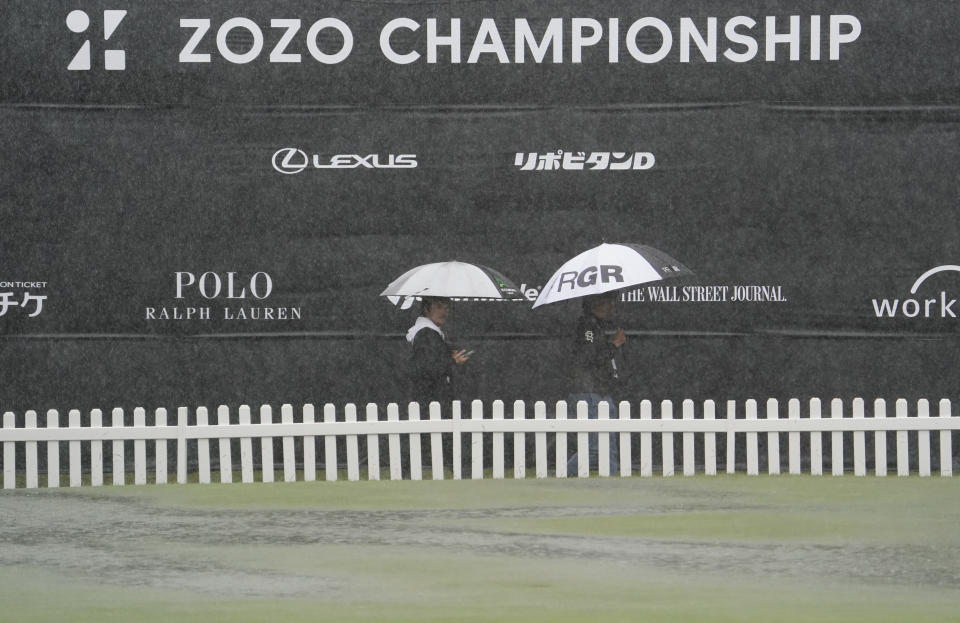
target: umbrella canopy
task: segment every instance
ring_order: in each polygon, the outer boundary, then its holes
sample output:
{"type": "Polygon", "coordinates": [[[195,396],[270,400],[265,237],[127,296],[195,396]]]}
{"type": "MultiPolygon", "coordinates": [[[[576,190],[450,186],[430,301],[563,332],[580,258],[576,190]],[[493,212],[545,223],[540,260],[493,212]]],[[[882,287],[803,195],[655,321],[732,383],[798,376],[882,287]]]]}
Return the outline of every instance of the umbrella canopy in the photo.
{"type": "Polygon", "coordinates": [[[389,284],[380,295],[389,297],[406,296],[432,296],[456,298],[511,300],[523,300],[519,288],[500,272],[485,266],[457,261],[448,261],[421,265],[411,269],[389,284]]]}
{"type": "Polygon", "coordinates": [[[663,252],[645,245],[629,243],[603,243],[576,256],[565,263],[554,273],[535,301],[533,307],[569,299],[608,292],[668,278],[692,275],[692,271],[663,252]]]}

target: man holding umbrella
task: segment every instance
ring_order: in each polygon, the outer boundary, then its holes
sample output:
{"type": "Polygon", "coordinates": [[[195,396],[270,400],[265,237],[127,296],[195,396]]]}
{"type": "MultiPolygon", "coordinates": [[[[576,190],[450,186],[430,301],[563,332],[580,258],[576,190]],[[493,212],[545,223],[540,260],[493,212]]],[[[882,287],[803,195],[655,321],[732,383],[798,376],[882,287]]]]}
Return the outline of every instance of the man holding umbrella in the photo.
{"type": "MultiPolygon", "coordinates": [[[[579,321],[574,346],[574,392],[570,397],[573,404],[583,399],[589,407],[588,418],[597,419],[599,402],[608,401],[610,418],[618,418],[617,406],[614,400],[623,371],[622,349],[627,340],[622,328],[615,329],[612,320],[614,303],[620,292],[641,284],[692,275],[692,271],[662,251],[646,245],[634,243],[603,243],[577,255],[564,263],[547,282],[534,303],[534,307],[581,297],[583,312],[579,321]],[[607,332],[612,332],[612,337],[607,338],[607,332]]],[[[618,470],[619,451],[615,433],[610,433],[610,465],[612,473],[618,470]]],[[[590,469],[597,467],[597,433],[589,433],[590,469]]],[[[568,461],[568,474],[577,473],[577,454],[568,461]]]]}
{"type": "MultiPolygon", "coordinates": [[[[610,418],[617,418],[617,407],[613,397],[618,392],[621,376],[624,370],[623,361],[623,347],[626,342],[626,336],[623,329],[618,327],[613,331],[614,325],[612,321],[616,297],[615,292],[587,296],[582,299],[582,314],[578,320],[574,345],[571,386],[576,391],[570,397],[570,403],[574,406],[580,401],[586,402],[589,410],[589,419],[598,418],[598,404],[603,401],[608,402],[610,418]],[[609,338],[607,332],[613,332],[609,338]]],[[[619,467],[619,452],[615,433],[610,433],[610,470],[615,473],[619,467]]],[[[598,468],[598,433],[589,433],[590,469],[598,468]]],[[[578,457],[575,452],[566,465],[568,474],[577,474],[578,457]]]]}

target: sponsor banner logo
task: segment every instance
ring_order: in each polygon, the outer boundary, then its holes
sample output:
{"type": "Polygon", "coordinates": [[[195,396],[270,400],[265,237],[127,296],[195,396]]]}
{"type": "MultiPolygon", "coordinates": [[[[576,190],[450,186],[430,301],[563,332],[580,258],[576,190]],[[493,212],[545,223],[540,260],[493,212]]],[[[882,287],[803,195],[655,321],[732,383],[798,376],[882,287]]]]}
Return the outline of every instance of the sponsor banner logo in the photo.
{"type": "Polygon", "coordinates": [[[271,161],[273,167],[277,172],[288,175],[294,175],[309,169],[404,169],[416,168],[418,163],[416,154],[338,154],[327,156],[319,154],[308,155],[304,150],[292,147],[287,147],[277,150],[273,155],[271,161]]]}
{"type": "Polygon", "coordinates": [[[599,151],[595,152],[571,151],[559,150],[544,153],[532,152],[516,152],[513,165],[521,171],[583,170],[592,171],[608,170],[613,171],[628,171],[649,170],[655,166],[656,158],[652,152],[599,151]]]}
{"type": "Polygon", "coordinates": [[[960,265],[941,265],[928,270],[918,277],[911,286],[908,297],[894,298],[871,299],[872,310],[876,318],[940,319],[955,319],[960,308],[957,304],[957,299],[943,289],[937,290],[935,285],[944,281],[934,278],[942,273],[960,272],[960,265]]]}
{"type": "Polygon", "coordinates": [[[144,319],[148,321],[209,321],[214,319],[228,321],[298,321],[302,319],[302,309],[298,306],[282,306],[270,305],[268,300],[273,293],[274,281],[268,273],[259,270],[248,277],[236,272],[221,273],[210,271],[199,273],[187,271],[178,271],[172,274],[173,301],[169,304],[158,306],[145,306],[144,319]]]}
{"type": "MultiPolygon", "coordinates": [[[[650,15],[627,23],[619,18],[553,17],[544,25],[533,25],[528,17],[504,18],[483,17],[473,26],[456,16],[448,19],[426,18],[425,23],[403,16],[389,20],[379,31],[359,34],[372,40],[367,45],[378,43],[381,57],[395,66],[414,63],[468,65],[494,59],[501,64],[621,63],[632,62],[647,65],[667,60],[742,63],[753,61],[771,62],[780,59],[822,61],[827,47],[829,61],[839,61],[842,46],[858,41],[863,28],[859,17],[844,14],[782,16],[766,15],[759,21],[749,15],[679,17],[679,24],[650,15]]],[[[234,66],[262,63],[298,65],[310,59],[321,65],[338,65],[350,58],[356,44],[352,26],[337,17],[323,17],[312,22],[287,14],[258,21],[240,15],[222,21],[193,15],[180,17],[179,63],[204,65],[219,62],[234,66]]],[[[68,71],[89,71],[100,66],[94,59],[103,58],[103,70],[126,71],[126,51],[116,42],[124,37],[116,34],[128,12],[122,9],[107,9],[92,15],[77,8],[66,15],[66,28],[77,35],[68,71]]]]}
{"type": "Polygon", "coordinates": [[[33,291],[41,291],[47,288],[48,282],[42,281],[8,280],[0,279],[0,317],[16,314],[31,318],[39,316],[44,312],[44,304],[48,297],[46,294],[38,294],[33,291]]]}
{"type": "MultiPolygon", "coordinates": [[[[109,41],[116,31],[127,14],[126,10],[109,9],[103,11],[103,19],[102,24],[98,24],[97,31],[102,26],[103,41],[109,41]]],[[[100,55],[93,55],[91,51],[91,40],[86,38],[72,58],[67,68],[70,71],[89,71],[92,67],[91,57],[100,55]]],[[[103,62],[103,69],[110,71],[124,71],[126,67],[126,52],[122,49],[113,48],[103,50],[102,54],[103,62]]],[[[77,34],[83,34],[89,31],[91,24],[91,17],[85,12],[78,9],[70,12],[66,17],[65,24],[70,31],[77,34]]]]}
{"type": "Polygon", "coordinates": [[[652,303],[782,303],[788,301],[782,285],[748,285],[744,284],[724,285],[693,285],[675,286],[660,283],[646,285],[626,292],[620,297],[623,302],[652,303]]]}
{"type": "MultiPolygon", "coordinates": [[[[534,302],[539,294],[543,286],[531,286],[526,283],[521,283],[517,292],[510,288],[503,289],[504,294],[511,296],[518,294],[523,297],[526,301],[534,302]]],[[[386,299],[392,304],[403,310],[409,309],[421,298],[416,296],[387,296],[386,299]]],[[[499,299],[482,299],[462,298],[452,297],[451,301],[469,301],[484,302],[501,303],[506,301],[499,299]]],[[[509,301],[512,302],[520,302],[518,301],[509,301]]]]}
{"type": "MultiPolygon", "coordinates": [[[[823,48],[829,48],[829,61],[839,60],[841,46],[858,40],[863,26],[855,15],[815,15],[763,16],[760,21],[748,15],[679,17],[679,23],[648,15],[627,23],[619,18],[553,17],[545,24],[533,24],[527,17],[505,18],[482,17],[476,24],[456,16],[448,19],[428,18],[425,22],[402,16],[389,20],[378,32],[358,34],[378,41],[382,57],[393,64],[429,63],[471,64],[494,59],[501,64],[606,62],[613,65],[624,61],[651,64],[666,60],[743,63],[755,60],[768,62],[787,57],[793,63],[808,55],[810,61],[823,61],[823,48]]],[[[202,17],[182,17],[179,22],[185,41],[179,55],[179,63],[210,63],[220,59],[236,66],[255,62],[301,64],[308,56],[324,66],[346,62],[354,49],[355,35],[349,24],[335,17],[323,17],[311,23],[287,13],[283,16],[257,21],[239,15],[221,22],[202,17]],[[242,47],[227,44],[238,39],[246,43],[242,47]]]]}

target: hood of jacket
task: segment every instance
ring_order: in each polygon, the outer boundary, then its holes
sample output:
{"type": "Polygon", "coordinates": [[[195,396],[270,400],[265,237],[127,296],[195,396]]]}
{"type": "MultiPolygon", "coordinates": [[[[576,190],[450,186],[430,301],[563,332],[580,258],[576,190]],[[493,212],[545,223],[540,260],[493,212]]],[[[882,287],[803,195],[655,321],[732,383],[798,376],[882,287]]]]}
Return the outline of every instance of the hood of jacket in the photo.
{"type": "Polygon", "coordinates": [[[430,319],[424,316],[418,316],[413,326],[411,326],[407,333],[406,338],[408,342],[412,343],[417,333],[423,329],[428,329],[436,331],[442,338],[445,337],[441,329],[430,319]]]}

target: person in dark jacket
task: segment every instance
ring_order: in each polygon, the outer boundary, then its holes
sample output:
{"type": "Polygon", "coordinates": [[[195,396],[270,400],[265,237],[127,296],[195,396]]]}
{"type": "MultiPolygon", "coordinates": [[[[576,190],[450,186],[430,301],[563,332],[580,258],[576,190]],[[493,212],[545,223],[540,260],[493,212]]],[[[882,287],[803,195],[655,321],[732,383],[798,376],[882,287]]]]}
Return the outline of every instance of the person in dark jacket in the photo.
{"type": "Polygon", "coordinates": [[[406,339],[412,345],[411,364],[411,376],[412,398],[422,403],[433,401],[448,402],[454,398],[454,366],[463,365],[470,358],[465,349],[454,349],[447,344],[442,328],[450,311],[450,300],[442,297],[423,297],[421,304],[421,314],[407,333],[406,339]]]}
{"type": "MultiPolygon", "coordinates": [[[[576,402],[585,401],[588,407],[588,418],[597,420],[599,403],[605,401],[609,406],[609,415],[612,420],[618,417],[617,405],[614,398],[619,392],[621,377],[624,372],[623,361],[623,348],[627,340],[623,329],[615,326],[612,319],[616,297],[614,292],[586,297],[582,300],[583,312],[578,320],[573,349],[573,369],[571,384],[574,391],[569,398],[569,404],[574,411],[568,417],[575,417],[576,402]]],[[[619,452],[616,433],[610,433],[610,469],[613,474],[619,469],[619,452]]],[[[589,436],[590,469],[598,469],[598,435],[592,432],[589,436]]],[[[575,452],[566,465],[569,476],[577,473],[578,457],[575,452]]]]}

